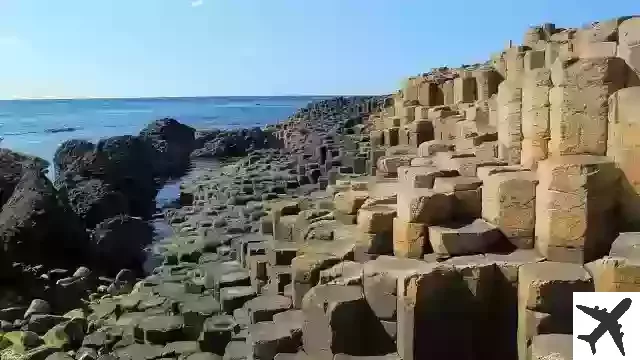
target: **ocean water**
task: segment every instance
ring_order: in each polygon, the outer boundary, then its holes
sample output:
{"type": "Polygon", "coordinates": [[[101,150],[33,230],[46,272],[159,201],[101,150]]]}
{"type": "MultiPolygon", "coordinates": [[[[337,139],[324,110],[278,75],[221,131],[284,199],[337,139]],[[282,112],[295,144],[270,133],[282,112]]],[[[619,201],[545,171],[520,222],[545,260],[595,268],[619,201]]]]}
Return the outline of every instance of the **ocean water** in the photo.
{"type": "Polygon", "coordinates": [[[83,139],[93,141],[112,136],[136,134],[150,122],[163,117],[170,117],[198,129],[221,128],[225,129],[243,127],[262,126],[284,119],[309,102],[327,97],[201,97],[195,98],[100,99],[0,101],[0,147],[38,156],[51,162],[56,148],[63,142],[70,139],[83,139]]]}

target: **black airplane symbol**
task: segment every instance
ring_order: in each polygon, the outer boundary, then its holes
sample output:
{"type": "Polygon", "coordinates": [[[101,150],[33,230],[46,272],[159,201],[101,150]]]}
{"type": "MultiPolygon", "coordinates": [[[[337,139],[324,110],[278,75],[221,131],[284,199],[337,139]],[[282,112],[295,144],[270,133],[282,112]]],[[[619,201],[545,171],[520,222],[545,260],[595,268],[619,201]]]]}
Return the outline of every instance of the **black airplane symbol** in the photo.
{"type": "Polygon", "coordinates": [[[601,309],[597,306],[592,308],[581,305],[576,305],[576,307],[593,318],[599,321],[601,323],[588,335],[579,335],[578,338],[587,342],[591,348],[592,354],[596,353],[595,343],[607,332],[609,332],[620,352],[624,357],[625,355],[622,340],[624,333],[620,332],[622,325],[618,324],[618,319],[629,309],[632,302],[630,298],[625,298],[609,313],[605,308],[601,309]]]}

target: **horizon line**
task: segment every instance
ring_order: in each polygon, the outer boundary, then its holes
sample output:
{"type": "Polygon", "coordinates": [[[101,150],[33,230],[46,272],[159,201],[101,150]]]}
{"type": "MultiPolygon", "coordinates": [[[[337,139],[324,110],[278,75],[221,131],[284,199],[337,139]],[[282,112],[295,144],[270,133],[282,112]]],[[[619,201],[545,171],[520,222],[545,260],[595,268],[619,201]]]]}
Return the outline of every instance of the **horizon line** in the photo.
{"type": "Polygon", "coordinates": [[[311,95],[307,94],[302,94],[298,95],[209,95],[187,96],[151,96],[129,97],[93,97],[89,96],[83,97],[38,97],[30,98],[26,97],[22,98],[8,98],[0,99],[0,101],[46,101],[69,100],[132,100],[155,99],[186,99],[209,98],[263,98],[308,97],[324,97],[328,98],[339,97],[374,96],[383,96],[383,94],[349,94],[335,94],[331,95],[323,94],[315,94],[311,95]]]}

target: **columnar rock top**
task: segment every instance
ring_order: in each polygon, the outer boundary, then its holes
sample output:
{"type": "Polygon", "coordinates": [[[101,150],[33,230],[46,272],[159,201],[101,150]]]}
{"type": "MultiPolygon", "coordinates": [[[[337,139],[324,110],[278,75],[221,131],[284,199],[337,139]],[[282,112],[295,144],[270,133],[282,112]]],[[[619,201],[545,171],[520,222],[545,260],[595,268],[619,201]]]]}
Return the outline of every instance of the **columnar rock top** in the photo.
{"type": "Polygon", "coordinates": [[[633,161],[640,156],[640,110],[637,99],[640,95],[640,17],[623,17],[568,30],[547,23],[527,30],[521,45],[510,44],[487,62],[455,69],[441,68],[407,79],[398,91],[382,97],[343,97],[316,102],[269,129],[280,149],[254,150],[246,157],[217,168],[196,168],[181,184],[181,208],[165,213],[176,234],[154,248],[164,262],[148,277],[136,283],[122,275],[118,285],[93,296],[87,306],[62,316],[50,315],[45,303],[36,302],[27,311],[6,311],[1,315],[25,326],[2,336],[3,356],[70,356],[62,351],[71,350],[77,359],[102,356],[131,359],[348,359],[572,359],[572,293],[576,291],[639,291],[640,249],[640,176],[633,161]],[[68,336],[79,325],[83,332],[68,336]]]}

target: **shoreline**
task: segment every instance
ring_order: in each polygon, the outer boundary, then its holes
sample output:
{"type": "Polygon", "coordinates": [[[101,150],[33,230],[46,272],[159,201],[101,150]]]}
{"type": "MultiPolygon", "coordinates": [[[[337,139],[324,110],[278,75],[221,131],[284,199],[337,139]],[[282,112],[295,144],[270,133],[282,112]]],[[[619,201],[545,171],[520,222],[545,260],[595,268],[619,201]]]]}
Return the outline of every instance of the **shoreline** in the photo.
{"type": "Polygon", "coordinates": [[[510,45],[484,63],[451,68],[443,67],[406,79],[401,90],[390,95],[370,98],[338,98],[314,102],[285,120],[261,129],[198,131],[168,119],[156,121],[135,137],[114,137],[93,145],[80,141],[62,145],[55,161],[64,198],[39,173],[43,162],[5,152],[0,163],[9,175],[0,179],[13,188],[0,192],[0,199],[22,211],[0,222],[5,257],[14,256],[24,261],[22,270],[41,280],[36,285],[48,290],[28,305],[0,308],[0,360],[401,360],[446,359],[487,360],[572,359],[585,348],[573,347],[573,293],[638,291],[640,231],[640,175],[632,165],[640,153],[636,98],[640,97],[640,64],[636,55],[640,18],[624,17],[569,30],[547,23],[528,29],[522,45],[510,45]],[[151,247],[158,263],[147,277],[128,268],[139,266],[140,240],[148,241],[148,227],[141,226],[152,197],[148,188],[187,169],[194,157],[227,159],[215,165],[196,166],[180,180],[178,205],[163,212],[174,233],[151,247]],[[53,269],[42,275],[43,265],[77,261],[76,254],[96,261],[96,269],[53,269]],[[72,232],[76,215],[91,235],[91,251],[82,252],[83,232],[72,232]],[[63,206],[67,199],[74,213],[63,206]]]}

